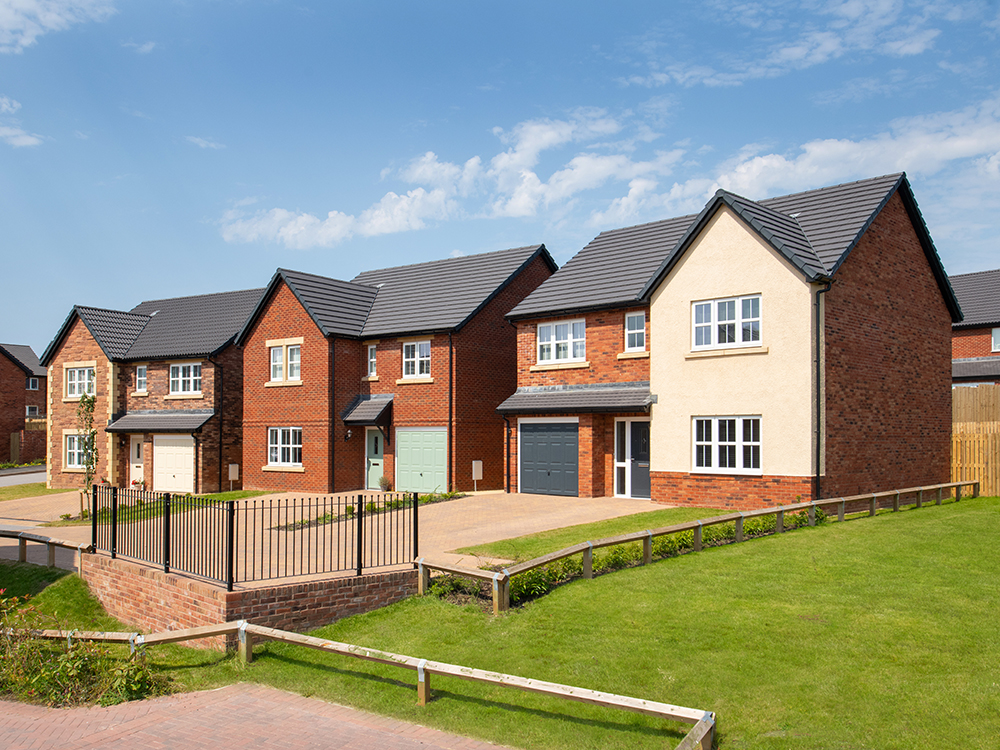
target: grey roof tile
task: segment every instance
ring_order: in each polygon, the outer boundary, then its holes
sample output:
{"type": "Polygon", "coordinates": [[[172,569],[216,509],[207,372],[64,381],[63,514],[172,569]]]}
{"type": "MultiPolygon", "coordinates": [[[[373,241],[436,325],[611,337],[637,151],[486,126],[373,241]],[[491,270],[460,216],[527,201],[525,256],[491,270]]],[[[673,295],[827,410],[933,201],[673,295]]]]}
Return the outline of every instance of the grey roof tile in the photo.
{"type": "Polygon", "coordinates": [[[376,287],[378,291],[363,329],[363,337],[370,338],[385,335],[398,335],[458,329],[508,283],[518,271],[538,254],[542,254],[553,269],[555,265],[542,244],[365,272],[355,277],[352,283],[376,287]]]}
{"type": "Polygon", "coordinates": [[[648,412],[650,406],[656,399],[650,393],[648,380],[642,382],[564,386],[539,386],[518,388],[516,392],[497,407],[500,414],[630,412],[648,412]]]}
{"type": "Polygon", "coordinates": [[[128,312],[81,306],[76,306],[75,311],[91,333],[109,359],[117,360],[123,358],[134,341],[150,320],[147,314],[128,312]]]}
{"type": "Polygon", "coordinates": [[[201,428],[215,413],[211,410],[141,410],[127,413],[105,428],[107,432],[174,432],[189,433],[201,428]]]}
{"type": "Polygon", "coordinates": [[[959,323],[955,324],[954,328],[965,328],[1000,325],[1000,269],[950,276],[951,282],[964,314],[964,319],[959,323]]]}
{"type": "Polygon", "coordinates": [[[377,292],[374,287],[286,269],[278,269],[275,278],[283,279],[317,324],[325,336],[335,335],[356,337],[360,336],[377,292]]]}
{"type": "Polygon", "coordinates": [[[375,394],[373,395],[359,395],[352,402],[341,414],[342,421],[347,424],[366,425],[387,424],[390,420],[394,394],[375,394]]]}
{"type": "Polygon", "coordinates": [[[47,370],[40,365],[38,357],[30,346],[26,345],[0,344],[0,349],[16,364],[28,375],[38,377],[43,377],[47,376],[47,370]]]}
{"type": "Polygon", "coordinates": [[[1000,379],[1000,356],[984,357],[952,360],[952,377],[956,380],[981,379],[985,380],[1000,379]]]}
{"type": "Polygon", "coordinates": [[[263,289],[247,290],[147,301],[133,308],[132,314],[147,317],[148,323],[134,339],[126,351],[117,358],[132,360],[157,358],[211,355],[226,346],[241,328],[261,297],[263,289]]]}

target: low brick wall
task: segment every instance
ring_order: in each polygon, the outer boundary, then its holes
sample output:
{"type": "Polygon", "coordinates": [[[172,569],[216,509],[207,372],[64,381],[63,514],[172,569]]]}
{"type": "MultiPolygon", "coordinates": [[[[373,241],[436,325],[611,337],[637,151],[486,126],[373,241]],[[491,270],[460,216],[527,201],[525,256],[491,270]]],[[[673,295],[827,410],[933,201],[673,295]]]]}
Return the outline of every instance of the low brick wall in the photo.
{"type": "MultiPolygon", "coordinates": [[[[224,587],[173,573],[167,574],[156,568],[100,554],[83,554],[79,571],[92,592],[112,616],[141,631],[156,632],[181,629],[242,619],[261,625],[292,631],[314,629],[347,616],[375,610],[414,594],[417,588],[417,571],[410,570],[278,585],[228,592],[224,587]]],[[[224,648],[223,640],[217,638],[186,642],[192,646],[206,648],[224,648]]]]}
{"type": "Polygon", "coordinates": [[[694,474],[675,472],[651,472],[652,498],[656,502],[743,511],[786,505],[813,500],[812,477],[719,475],[709,474],[694,474]]]}

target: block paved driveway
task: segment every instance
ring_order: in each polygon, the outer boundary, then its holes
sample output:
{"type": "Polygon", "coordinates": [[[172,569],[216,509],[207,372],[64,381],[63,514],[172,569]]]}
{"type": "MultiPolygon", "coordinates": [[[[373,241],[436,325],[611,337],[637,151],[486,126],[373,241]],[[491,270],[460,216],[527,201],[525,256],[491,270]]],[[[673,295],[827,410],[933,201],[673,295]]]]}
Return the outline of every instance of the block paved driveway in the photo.
{"type": "Polygon", "coordinates": [[[323,748],[329,750],[436,750],[483,750],[499,746],[309,698],[258,685],[238,684],[216,690],[176,695],[106,707],[52,709],[0,700],[0,747],[10,750],[87,750],[100,748],[114,750],[190,750],[201,748],[216,750],[242,750],[248,748],[323,748]]]}

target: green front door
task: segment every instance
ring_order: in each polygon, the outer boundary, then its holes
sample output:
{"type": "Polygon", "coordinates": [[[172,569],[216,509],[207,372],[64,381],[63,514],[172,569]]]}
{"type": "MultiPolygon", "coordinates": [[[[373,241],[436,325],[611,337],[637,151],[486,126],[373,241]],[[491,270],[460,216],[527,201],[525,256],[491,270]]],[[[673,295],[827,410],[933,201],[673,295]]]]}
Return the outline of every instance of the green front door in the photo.
{"type": "Polygon", "coordinates": [[[380,489],[380,480],[383,475],[384,449],[384,440],[380,431],[376,429],[366,429],[366,465],[367,489],[380,489]]]}
{"type": "Polygon", "coordinates": [[[446,467],[447,437],[446,429],[396,429],[396,450],[397,464],[396,469],[397,491],[414,491],[422,493],[447,491],[446,467]]]}

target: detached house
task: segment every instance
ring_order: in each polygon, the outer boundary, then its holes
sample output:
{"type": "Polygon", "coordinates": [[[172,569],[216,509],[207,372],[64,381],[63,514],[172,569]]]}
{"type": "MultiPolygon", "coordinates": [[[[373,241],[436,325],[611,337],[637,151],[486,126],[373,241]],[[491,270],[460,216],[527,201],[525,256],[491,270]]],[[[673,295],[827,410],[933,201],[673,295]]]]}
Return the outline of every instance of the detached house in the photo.
{"type": "Polygon", "coordinates": [[[349,282],[279,268],[237,339],[244,352],[244,443],[245,487],[322,493],[387,486],[400,490],[419,492],[500,488],[503,482],[502,421],[494,410],[516,386],[516,348],[514,328],[503,317],[557,268],[543,245],[364,272],[349,282]]]}
{"type": "Polygon", "coordinates": [[[506,440],[511,490],[571,495],[648,497],[665,502],[742,508],[948,481],[950,448],[950,335],[962,314],[904,175],[897,174],[755,202],[722,190],[697,214],[603,233],[508,314],[518,329],[518,388],[498,409],[512,427],[506,440]]]}
{"type": "Polygon", "coordinates": [[[47,382],[46,371],[40,364],[37,356],[29,345],[0,344],[0,463],[11,462],[28,462],[45,457],[44,438],[41,430],[28,430],[36,421],[44,418],[47,382]]]}
{"type": "Polygon", "coordinates": [[[229,487],[229,464],[242,464],[242,354],[233,344],[233,339],[259,300],[263,289],[241,291],[143,302],[129,312],[75,306],[40,360],[49,374],[47,485],[54,488],[83,487],[83,456],[76,411],[84,393],[96,397],[94,425],[98,433],[97,479],[103,478],[115,485],[143,484],[156,491],[183,492],[216,492],[229,487]]]}
{"type": "Polygon", "coordinates": [[[951,280],[965,318],[953,325],[952,346],[952,375],[954,384],[969,385],[983,383],[1000,383],[1000,269],[952,276],[951,280]]]}

